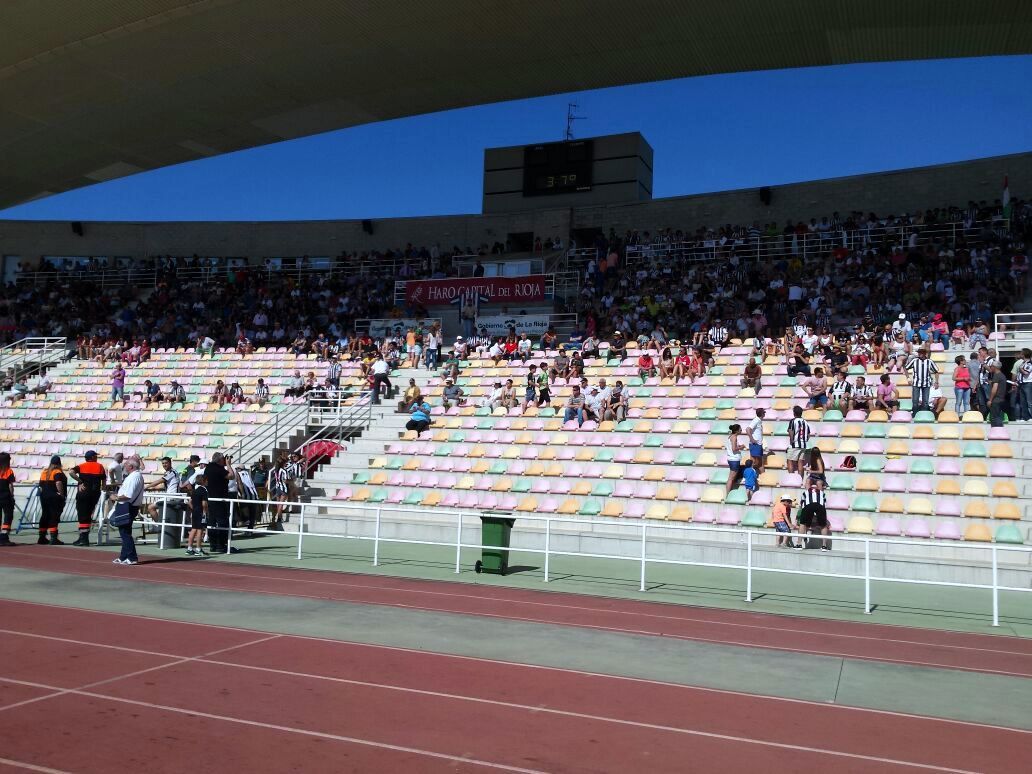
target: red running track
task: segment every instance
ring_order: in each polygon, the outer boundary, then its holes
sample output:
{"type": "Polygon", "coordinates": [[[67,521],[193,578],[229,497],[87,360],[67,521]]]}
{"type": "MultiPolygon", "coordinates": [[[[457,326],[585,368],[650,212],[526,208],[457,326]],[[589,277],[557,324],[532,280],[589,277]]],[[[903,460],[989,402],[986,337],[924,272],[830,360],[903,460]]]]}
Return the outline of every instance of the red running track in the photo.
{"type": "Polygon", "coordinates": [[[6,727],[21,730],[5,737],[0,764],[45,771],[104,772],[145,768],[149,774],[198,768],[217,773],[289,770],[395,772],[408,765],[415,771],[682,772],[687,770],[797,772],[916,770],[1000,772],[1025,771],[1030,732],[815,703],[776,699],[524,665],[15,602],[0,602],[0,648],[19,657],[7,660],[0,682],[0,708],[6,727]]]}
{"type": "Polygon", "coordinates": [[[216,560],[168,559],[145,561],[134,568],[112,566],[110,554],[27,546],[0,552],[0,564],[93,577],[105,577],[217,589],[399,607],[410,609],[581,627],[617,632],[668,637],[718,644],[766,648],[831,656],[1027,677],[1032,676],[1032,639],[742,612],[541,591],[438,581],[409,580],[379,576],[222,563],[216,560]]]}

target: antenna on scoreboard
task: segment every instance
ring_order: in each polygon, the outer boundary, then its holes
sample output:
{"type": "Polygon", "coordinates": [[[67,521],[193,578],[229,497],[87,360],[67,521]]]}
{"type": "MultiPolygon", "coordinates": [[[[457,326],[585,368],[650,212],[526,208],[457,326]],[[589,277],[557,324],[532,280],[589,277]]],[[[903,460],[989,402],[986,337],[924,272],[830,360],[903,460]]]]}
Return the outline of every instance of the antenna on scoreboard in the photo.
{"type": "Polygon", "coordinates": [[[585,116],[581,116],[575,115],[575,111],[579,106],[575,103],[568,103],[568,109],[566,121],[566,129],[564,139],[564,141],[571,141],[574,139],[573,132],[573,122],[577,120],[582,120],[586,118],[585,116]]]}

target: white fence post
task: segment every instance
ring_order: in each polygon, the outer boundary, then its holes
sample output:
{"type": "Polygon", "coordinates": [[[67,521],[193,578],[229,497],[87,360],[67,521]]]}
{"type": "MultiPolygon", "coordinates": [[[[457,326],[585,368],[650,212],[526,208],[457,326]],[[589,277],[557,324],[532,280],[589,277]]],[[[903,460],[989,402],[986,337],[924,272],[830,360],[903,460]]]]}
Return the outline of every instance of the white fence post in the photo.
{"type": "Polygon", "coordinates": [[[381,523],[381,509],[379,506],[376,510],[376,514],[374,532],[374,543],[373,566],[379,566],[379,547],[381,523]]]}
{"type": "Polygon", "coordinates": [[[161,524],[159,528],[159,549],[164,550],[165,532],[165,524],[167,520],[167,496],[162,498],[161,520],[161,524]]]}
{"type": "Polygon", "coordinates": [[[999,602],[998,561],[997,548],[995,544],[991,546],[992,572],[992,595],[993,617],[992,624],[995,628],[999,626],[999,602]]]}
{"type": "Polygon", "coordinates": [[[234,500],[230,499],[229,502],[228,528],[227,537],[227,546],[226,553],[228,554],[232,553],[232,541],[234,518],[234,500]]]}
{"type": "Polygon", "coordinates": [[[298,530],[297,560],[302,560],[302,551],[303,537],[304,535],[306,503],[301,502],[300,505],[300,510],[298,530]]]}
{"type": "Polygon", "coordinates": [[[459,513],[457,517],[456,555],[454,573],[459,574],[461,570],[461,558],[462,536],[462,526],[463,514],[459,513]]]}
{"type": "Polygon", "coordinates": [[[640,560],[640,591],[644,592],[646,589],[646,546],[647,524],[644,517],[642,521],[640,560]]]}
{"type": "Polygon", "coordinates": [[[549,582],[550,556],[550,531],[551,519],[546,519],[545,543],[544,558],[544,581],[545,583],[549,582]]]}
{"type": "Polygon", "coordinates": [[[864,593],[865,597],[864,610],[865,614],[870,615],[871,611],[870,580],[870,540],[865,537],[864,544],[864,593]]]}
{"type": "Polygon", "coordinates": [[[749,602],[753,602],[752,595],[752,533],[748,529],[746,532],[747,542],[747,561],[746,594],[745,601],[749,602]]]}

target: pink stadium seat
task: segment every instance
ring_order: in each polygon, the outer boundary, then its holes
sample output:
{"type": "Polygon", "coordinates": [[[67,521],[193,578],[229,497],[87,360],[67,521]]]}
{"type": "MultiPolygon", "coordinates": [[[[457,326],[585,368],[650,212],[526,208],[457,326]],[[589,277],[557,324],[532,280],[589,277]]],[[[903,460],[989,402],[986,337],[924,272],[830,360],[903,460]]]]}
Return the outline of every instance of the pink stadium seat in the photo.
{"type": "Polygon", "coordinates": [[[1008,428],[1004,427],[992,428],[991,426],[988,437],[991,440],[1010,440],[1010,436],[1008,428]]]}
{"type": "Polygon", "coordinates": [[[946,517],[959,517],[962,513],[962,508],[959,500],[952,498],[940,498],[935,503],[935,511],[936,515],[946,517]]]}
{"type": "Polygon", "coordinates": [[[705,483],[708,479],[708,474],[706,470],[701,468],[694,467],[687,470],[687,481],[694,483],[705,483]]]}
{"type": "Polygon", "coordinates": [[[701,495],[700,487],[688,484],[680,487],[679,492],[679,499],[683,502],[694,502],[698,501],[701,495]]]}
{"type": "Polygon", "coordinates": [[[556,457],[558,460],[565,461],[573,460],[576,454],[573,448],[567,446],[563,446],[556,450],[556,457]]]}
{"type": "Polygon", "coordinates": [[[953,521],[945,521],[937,524],[934,533],[934,538],[942,540],[961,540],[961,533],[959,528],[953,521]]]}
{"type": "Polygon", "coordinates": [[[883,473],[904,474],[908,471],[908,463],[904,458],[887,460],[883,468],[883,473]]]}
{"type": "Polygon", "coordinates": [[[628,447],[621,447],[614,453],[614,462],[626,464],[632,462],[634,458],[634,450],[628,447]]]}
{"type": "Polygon", "coordinates": [[[530,492],[536,494],[547,494],[550,490],[550,484],[548,479],[539,477],[534,479],[531,485],[530,492]]]}
{"type": "Polygon", "coordinates": [[[488,493],[480,497],[475,507],[487,510],[494,510],[498,508],[499,504],[499,500],[498,496],[492,493],[488,493]]]}
{"type": "Polygon", "coordinates": [[[650,482],[640,482],[635,485],[634,497],[641,499],[651,499],[655,497],[656,491],[656,485],[650,482]]]}
{"type": "Polygon", "coordinates": [[[720,511],[717,519],[717,523],[728,526],[736,526],[739,524],[740,520],[739,512],[735,509],[731,508],[725,508],[720,511]]]}
{"type": "Polygon", "coordinates": [[[890,422],[897,423],[911,423],[913,419],[911,412],[902,410],[895,410],[890,417],[890,422]]]}
{"type": "Polygon", "coordinates": [[[783,488],[790,489],[797,489],[802,487],[802,476],[797,473],[791,473],[785,472],[781,474],[778,485],[783,488]]]}
{"type": "Polygon", "coordinates": [[[398,489],[389,490],[386,502],[393,504],[401,503],[407,494],[404,490],[398,489]]]}
{"type": "Polygon", "coordinates": [[[954,458],[939,458],[936,463],[936,471],[938,475],[947,476],[957,476],[961,474],[961,466],[958,460],[954,458]]]}
{"type": "Polygon", "coordinates": [[[849,499],[845,493],[841,492],[830,492],[827,497],[827,509],[844,511],[850,509],[849,499]]]}
{"type": "Polygon", "coordinates": [[[922,519],[913,519],[906,522],[904,529],[904,535],[908,537],[921,538],[929,538],[931,534],[928,523],[922,519]]]}
{"type": "Polygon", "coordinates": [[[758,490],[749,502],[750,505],[759,506],[768,506],[772,505],[773,499],[772,489],[766,488],[758,490]]]}
{"type": "Polygon", "coordinates": [[[998,460],[992,462],[990,465],[990,475],[993,477],[1015,477],[1015,469],[1012,463],[998,460]]]}
{"type": "Polygon", "coordinates": [[[467,491],[462,493],[459,498],[459,507],[466,509],[472,509],[477,507],[482,496],[481,494],[467,491]]]}
{"type": "Polygon", "coordinates": [[[920,456],[934,456],[936,452],[936,447],[934,442],[923,440],[917,440],[912,443],[910,451],[911,455],[920,456]]]}
{"type": "Polygon", "coordinates": [[[893,518],[880,518],[875,527],[875,534],[889,536],[901,536],[901,528],[899,522],[893,518]]]}
{"type": "Polygon", "coordinates": [[[641,500],[634,500],[627,504],[622,515],[625,517],[632,518],[644,518],[646,505],[641,500]]]}
{"type": "Polygon", "coordinates": [[[840,516],[832,514],[829,514],[829,528],[834,533],[843,533],[845,530],[845,520],[840,516]]]}
{"type": "Polygon", "coordinates": [[[550,493],[555,494],[568,494],[572,486],[571,480],[563,479],[552,480],[550,486],[550,493]]]}
{"type": "Polygon", "coordinates": [[[895,476],[889,476],[882,479],[881,491],[886,492],[902,492],[906,491],[906,483],[901,477],[895,476]]]}
{"type": "Polygon", "coordinates": [[[865,454],[881,455],[884,451],[884,447],[880,440],[868,439],[863,441],[861,448],[861,452],[865,454]]]}
{"type": "MultiPolygon", "coordinates": [[[[688,472],[686,469],[679,467],[673,467],[667,469],[664,480],[675,483],[683,483],[688,481],[688,472]]],[[[661,461],[657,458],[657,462],[661,461]]]]}
{"type": "Polygon", "coordinates": [[[618,480],[615,485],[613,497],[628,498],[633,497],[634,489],[634,485],[631,481],[623,480],[618,480]]]}
{"type": "Polygon", "coordinates": [[[351,487],[343,487],[337,491],[333,498],[335,500],[348,500],[352,497],[353,491],[351,487]]]}
{"type": "Polygon", "coordinates": [[[712,508],[702,507],[694,511],[692,518],[693,522],[701,524],[711,524],[716,522],[717,515],[712,508]]]}
{"type": "Polygon", "coordinates": [[[917,494],[930,494],[933,490],[933,481],[931,476],[918,476],[911,479],[908,486],[909,492],[917,494]]]}

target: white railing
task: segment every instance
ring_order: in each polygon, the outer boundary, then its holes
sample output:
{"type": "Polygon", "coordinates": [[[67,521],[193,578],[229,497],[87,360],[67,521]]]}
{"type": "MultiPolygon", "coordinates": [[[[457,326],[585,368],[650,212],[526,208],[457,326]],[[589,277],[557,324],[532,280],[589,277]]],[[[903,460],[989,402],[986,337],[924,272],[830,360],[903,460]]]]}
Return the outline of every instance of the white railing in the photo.
{"type": "MultiPolygon", "coordinates": [[[[585,518],[531,514],[509,511],[475,512],[437,508],[432,512],[388,504],[359,505],[324,501],[291,504],[300,508],[297,532],[270,533],[266,530],[232,527],[234,506],[249,505],[269,507],[268,501],[229,499],[229,547],[234,533],[297,535],[297,560],[303,560],[303,546],[306,536],[373,542],[372,565],[378,567],[381,544],[419,545],[455,548],[455,573],[461,572],[463,549],[499,551],[499,547],[463,540],[464,520],[483,517],[510,518],[543,526],[543,547],[511,546],[507,552],[539,554],[543,557],[544,582],[549,582],[551,558],[563,556],[632,562],[639,566],[639,591],[647,592],[647,570],[649,565],[675,565],[740,570],[745,572],[745,601],[753,602],[753,575],[759,572],[825,577],[862,581],[864,593],[864,614],[872,612],[872,582],[893,583],[991,590],[992,626],[999,626],[999,592],[1032,592],[1031,587],[1002,585],[999,578],[1001,554],[1020,563],[1005,568],[1026,570],[1032,557],[1032,546],[921,540],[880,536],[835,534],[826,538],[834,543],[857,545],[863,553],[847,557],[862,561],[863,574],[758,566],[754,560],[754,547],[770,543],[779,533],[764,530],[716,525],[684,525],[665,522],[620,520],[602,522],[585,518]],[[894,577],[876,574],[872,568],[871,545],[971,550],[980,553],[981,569],[990,571],[991,583],[973,583],[894,577]],[[745,546],[745,563],[713,562],[648,556],[650,530],[654,542],[660,529],[686,540],[712,533],[736,536],[745,546]],[[640,549],[633,555],[556,549],[552,544],[553,538],[563,536],[554,528],[583,525],[582,534],[601,527],[628,529],[633,534],[640,549]],[[433,540],[383,536],[382,529],[387,513],[454,521],[454,540],[433,540]],[[360,516],[369,521],[369,511],[374,510],[373,535],[351,535],[336,533],[306,531],[306,510],[309,520],[332,518],[329,513],[360,516]]],[[[161,529],[158,547],[164,548],[164,527],[188,529],[187,522],[166,522],[167,509],[162,505],[162,521],[153,523],[161,529]]],[[[145,499],[160,502],[186,497],[157,493],[145,493],[145,499]]],[[[733,547],[738,544],[723,542],[710,545],[722,548],[733,547]]],[[[876,555],[877,560],[893,559],[893,554],[876,555]]],[[[810,539],[822,539],[821,535],[808,535],[810,539]]],[[[945,560],[936,558],[935,563],[948,564],[945,560]]]]}
{"type": "Polygon", "coordinates": [[[0,350],[0,369],[6,370],[12,369],[17,373],[30,369],[43,366],[60,359],[68,354],[66,337],[27,337],[4,346],[0,350]]]}
{"type": "Polygon", "coordinates": [[[1032,312],[1020,312],[1018,313],[1003,313],[994,315],[993,328],[995,347],[1001,355],[1005,352],[1019,352],[1025,348],[1032,349],[1032,312]]]}
{"type": "Polygon", "coordinates": [[[626,245],[626,259],[628,263],[660,257],[696,261],[708,261],[720,259],[732,251],[744,258],[812,257],[840,247],[855,250],[870,246],[901,247],[905,249],[940,242],[952,246],[961,238],[978,239],[988,230],[995,234],[1009,231],[1009,224],[1006,220],[976,222],[967,227],[962,223],[950,223],[925,226],[917,225],[879,226],[875,228],[838,229],[789,235],[779,234],[775,235],[743,236],[720,244],[716,238],[696,239],[689,236],[678,242],[653,242],[649,244],[626,245]]]}

